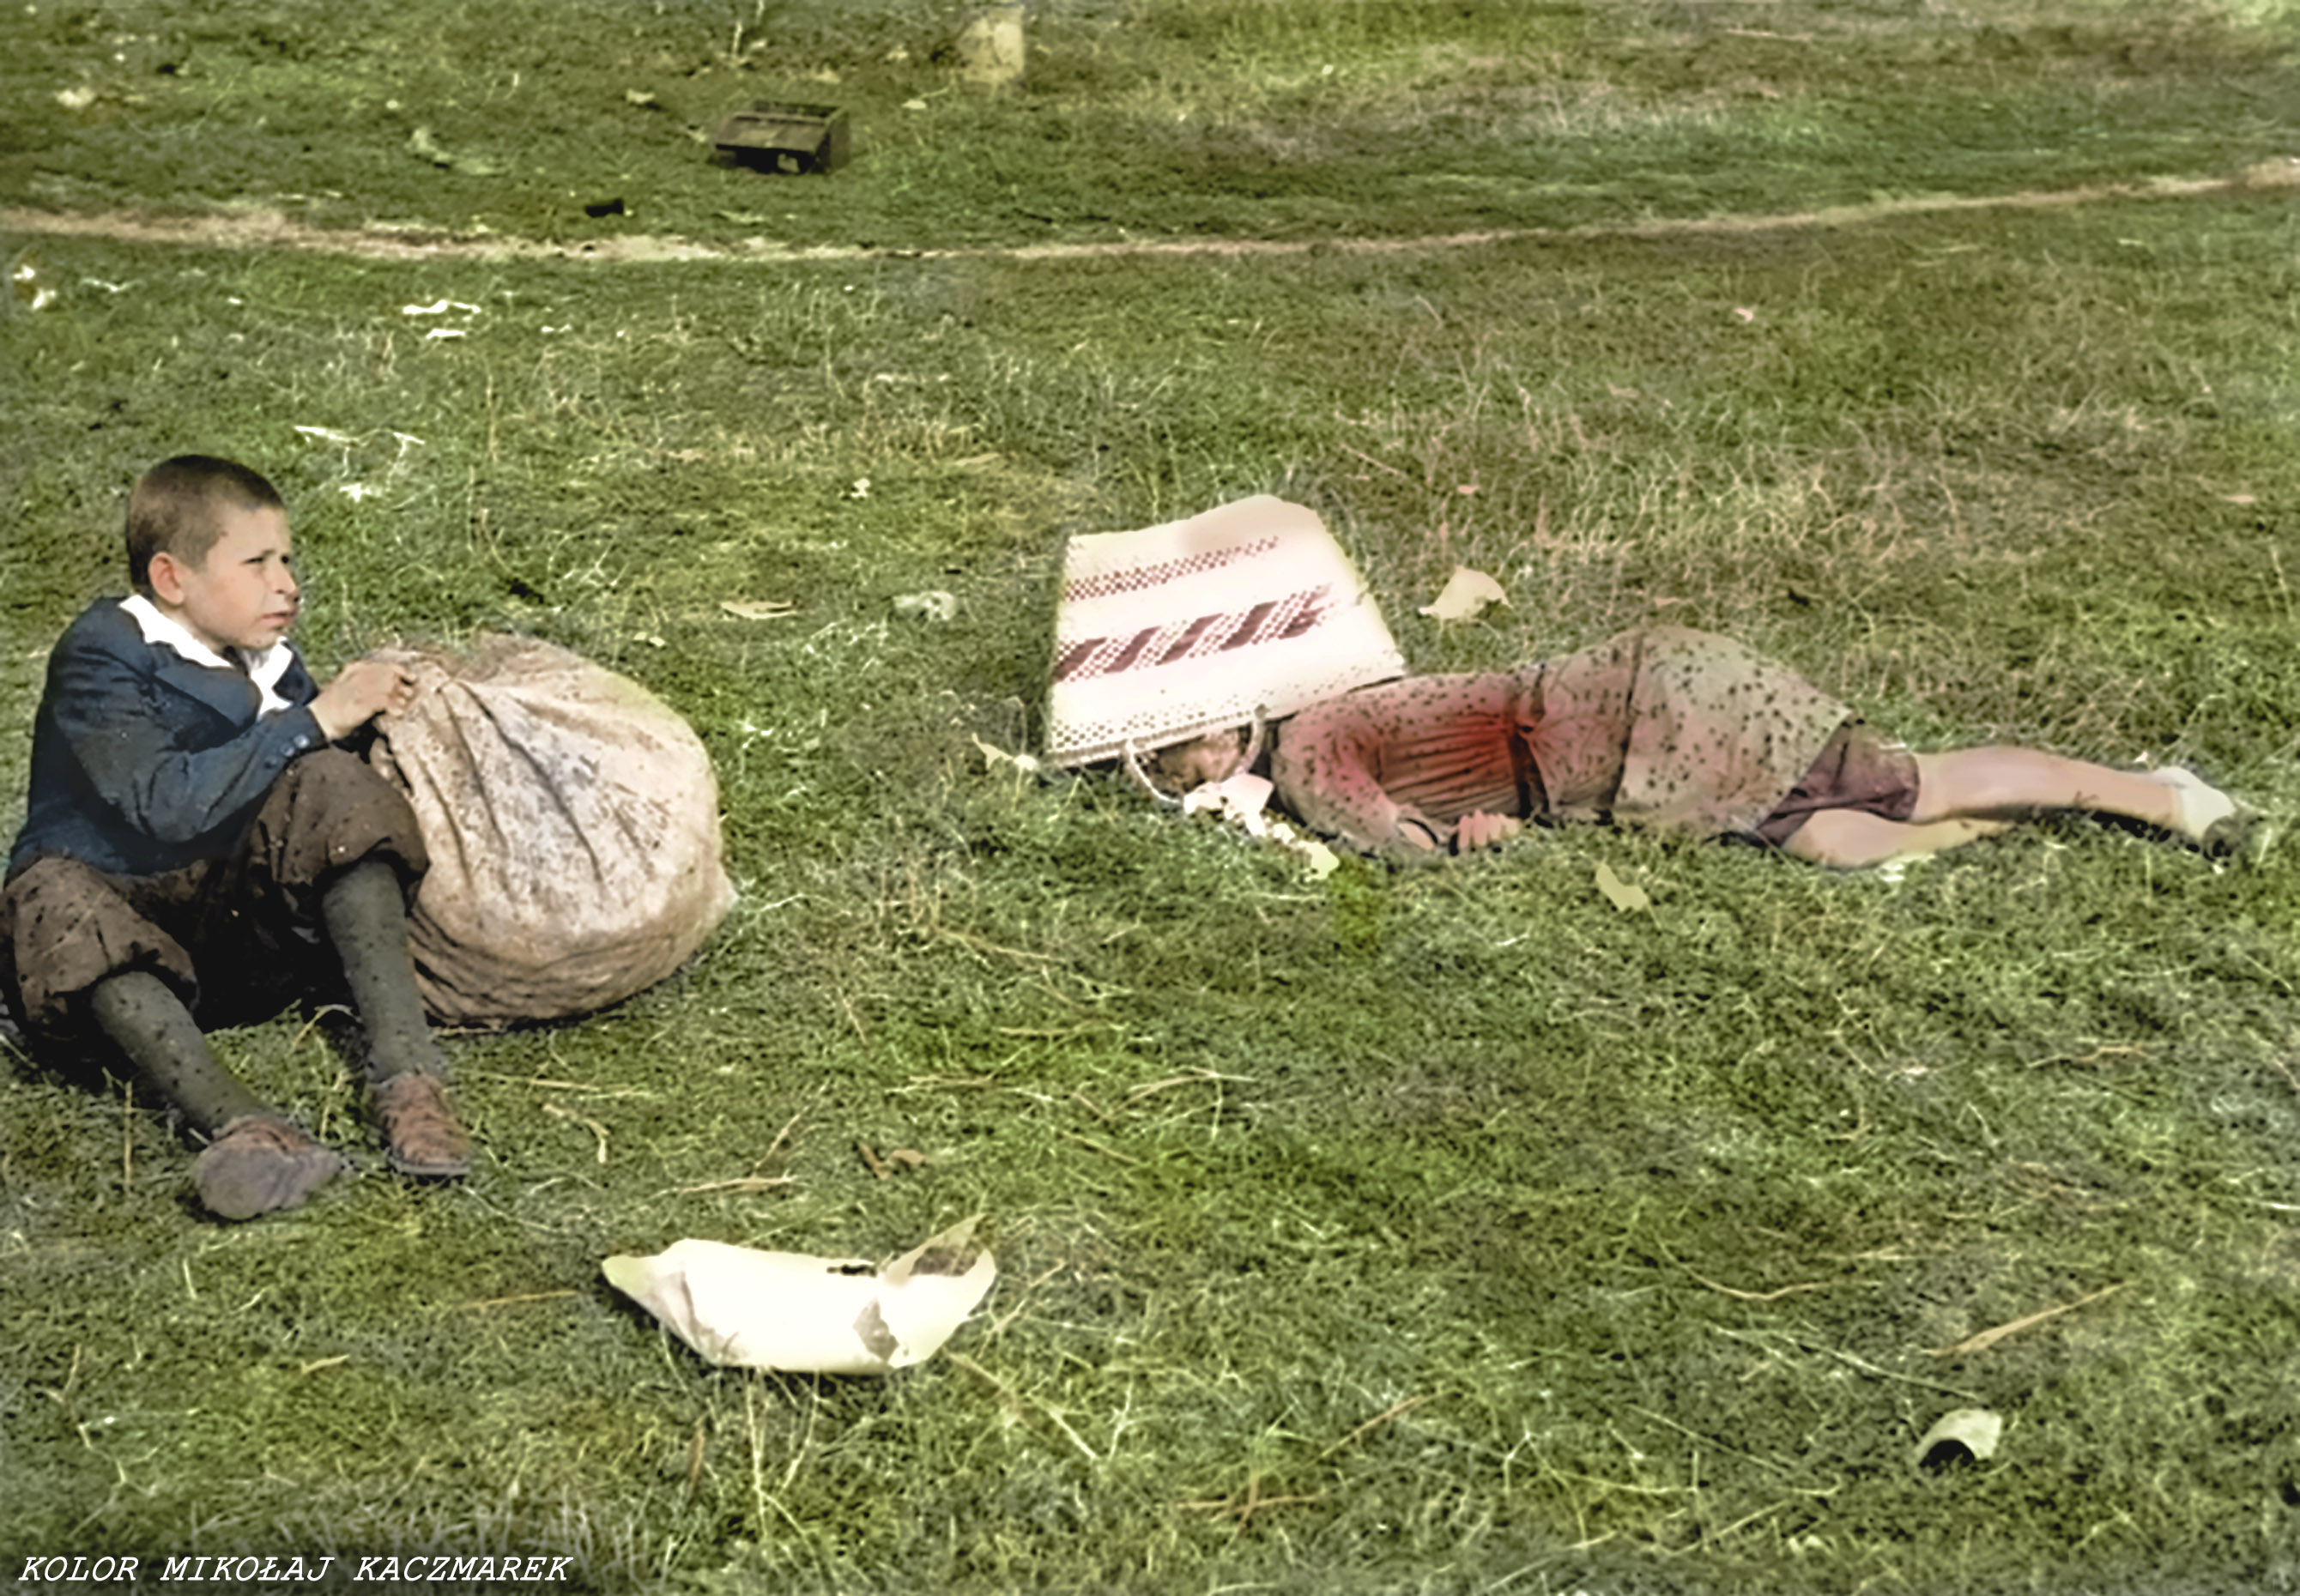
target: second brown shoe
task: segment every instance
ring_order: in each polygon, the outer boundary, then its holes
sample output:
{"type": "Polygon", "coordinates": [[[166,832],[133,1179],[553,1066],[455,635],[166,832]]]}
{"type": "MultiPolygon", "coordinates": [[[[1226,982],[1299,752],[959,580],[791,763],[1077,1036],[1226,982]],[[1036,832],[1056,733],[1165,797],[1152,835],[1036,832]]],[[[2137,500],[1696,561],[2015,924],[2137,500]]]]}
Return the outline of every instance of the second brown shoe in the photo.
{"type": "Polygon", "coordinates": [[[472,1149],[445,1085],[437,1076],[420,1070],[408,1070],[375,1084],[371,1090],[371,1115],[383,1140],[389,1166],[398,1174],[422,1178],[459,1178],[470,1173],[472,1149]]]}

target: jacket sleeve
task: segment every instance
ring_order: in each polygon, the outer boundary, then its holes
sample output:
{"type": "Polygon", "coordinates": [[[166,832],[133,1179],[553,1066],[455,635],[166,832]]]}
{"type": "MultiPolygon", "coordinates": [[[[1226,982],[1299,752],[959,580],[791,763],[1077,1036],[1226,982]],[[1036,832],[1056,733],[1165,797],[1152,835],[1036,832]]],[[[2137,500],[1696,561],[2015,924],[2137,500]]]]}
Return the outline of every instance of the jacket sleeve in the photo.
{"type": "Polygon", "coordinates": [[[56,725],[98,798],[131,827],[166,844],[190,843],[233,821],[258,802],[294,758],[327,743],[308,704],[277,712],[235,730],[231,718],[136,662],[88,641],[67,641],[51,661],[48,696],[56,725]]]}

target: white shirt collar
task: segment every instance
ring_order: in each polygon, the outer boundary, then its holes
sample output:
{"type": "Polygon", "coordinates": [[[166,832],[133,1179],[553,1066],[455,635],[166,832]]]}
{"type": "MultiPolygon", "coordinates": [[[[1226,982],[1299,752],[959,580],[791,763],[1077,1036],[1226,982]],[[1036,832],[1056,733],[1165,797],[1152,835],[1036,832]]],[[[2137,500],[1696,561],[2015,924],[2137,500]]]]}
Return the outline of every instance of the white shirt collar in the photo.
{"type": "Polygon", "coordinates": [[[145,642],[168,647],[193,662],[244,674],[257,686],[261,697],[259,717],[293,707],[277,690],[277,685],[296,657],[291,646],[282,640],[257,652],[235,649],[246,669],[225,659],[179,621],[165,613],[142,594],[135,594],[121,601],[121,608],[136,620],[145,642]]]}

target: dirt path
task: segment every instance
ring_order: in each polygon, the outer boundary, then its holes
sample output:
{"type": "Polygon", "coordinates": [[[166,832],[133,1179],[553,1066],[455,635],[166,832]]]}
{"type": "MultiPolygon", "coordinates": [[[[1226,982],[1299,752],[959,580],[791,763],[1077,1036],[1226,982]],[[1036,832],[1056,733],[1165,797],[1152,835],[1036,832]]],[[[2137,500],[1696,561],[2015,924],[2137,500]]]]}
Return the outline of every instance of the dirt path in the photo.
{"type": "Polygon", "coordinates": [[[913,250],[854,246],[795,246],[760,239],[712,245],[674,237],[638,234],[572,244],[409,229],[328,229],[307,226],[271,209],[173,217],[137,212],[73,213],[0,207],[0,235],[99,237],[125,242],[241,250],[295,250],[386,260],[559,260],[622,263],[692,260],[785,262],[965,259],[1054,260],[1118,257],[1286,255],[1321,252],[1380,255],[1521,241],[1735,235],[1848,227],[1900,216],[2071,206],[2111,200],[2191,197],[2216,194],[2300,187],[2300,158],[2268,161],[2230,179],[2168,179],[1985,196],[1923,196],[1776,214],[1671,220],[1571,228],[1509,228],[1396,238],[1130,240],[913,250]]]}

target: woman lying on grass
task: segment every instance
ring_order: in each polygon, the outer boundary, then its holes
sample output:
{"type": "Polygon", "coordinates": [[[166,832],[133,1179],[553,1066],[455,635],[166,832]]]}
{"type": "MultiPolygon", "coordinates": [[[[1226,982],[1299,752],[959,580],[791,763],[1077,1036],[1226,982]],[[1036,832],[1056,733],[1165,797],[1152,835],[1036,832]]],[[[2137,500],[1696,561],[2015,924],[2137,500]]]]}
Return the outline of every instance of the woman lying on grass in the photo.
{"type": "Polygon", "coordinates": [[[1790,671],[1724,636],[1671,626],[1634,629],[1593,647],[1510,673],[1411,677],[1360,576],[1314,512],[1264,495],[1159,527],[1070,540],[1056,621],[1046,746],[1051,763],[1077,765],[1143,751],[1169,791],[1221,783],[1265,762],[1279,803],[1315,832],[1400,862],[1494,846],[1534,823],[1608,821],[1705,838],[1738,836],[1841,869],[1926,855],[2000,830],[2021,816],[2055,809],[2089,811],[2147,824],[2217,854],[2243,843],[2249,819],[2230,798],[2182,769],[2125,772],[2025,748],[1997,745],[1917,755],[1790,671]]]}
{"type": "Polygon", "coordinates": [[[2238,847],[2247,819],[2232,799],[2181,768],[2129,773],[2024,747],[1994,745],[1919,755],[1791,672],[1724,636],[1670,626],[1629,630],[1601,644],[1512,673],[1419,677],[1367,686],[1306,706],[1254,737],[1246,727],[1223,728],[1154,751],[1146,762],[1160,785],[1180,789],[1222,781],[1265,759],[1278,802],[1314,831],[1400,863],[1498,845],[1533,823],[1607,821],[1683,835],[1754,840],[1823,865],[1850,869],[1927,855],[2004,829],[2017,818],[2044,810],[2084,810],[2146,823],[2217,854],[2238,847]]]}

